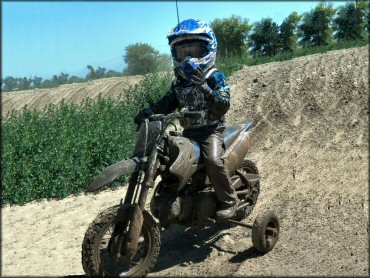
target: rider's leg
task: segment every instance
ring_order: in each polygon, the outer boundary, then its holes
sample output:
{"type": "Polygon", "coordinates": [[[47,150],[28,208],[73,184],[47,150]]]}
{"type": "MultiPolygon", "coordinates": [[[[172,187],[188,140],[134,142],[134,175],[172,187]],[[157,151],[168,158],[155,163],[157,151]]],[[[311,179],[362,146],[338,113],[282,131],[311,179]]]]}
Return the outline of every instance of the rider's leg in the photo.
{"type": "Polygon", "coordinates": [[[220,208],[217,212],[217,217],[220,219],[224,219],[231,218],[235,213],[237,205],[237,198],[235,190],[232,186],[232,184],[228,170],[224,164],[222,157],[223,153],[224,153],[222,128],[218,128],[212,133],[204,140],[201,143],[202,150],[208,175],[216,193],[217,197],[220,202],[220,208]]]}

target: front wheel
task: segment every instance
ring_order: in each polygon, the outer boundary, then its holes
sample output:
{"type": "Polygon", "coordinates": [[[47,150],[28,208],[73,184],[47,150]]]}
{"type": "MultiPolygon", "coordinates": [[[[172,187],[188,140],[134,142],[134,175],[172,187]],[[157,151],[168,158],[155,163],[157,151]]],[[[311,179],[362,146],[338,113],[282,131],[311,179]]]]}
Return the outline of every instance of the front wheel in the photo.
{"type": "MultiPolygon", "coordinates": [[[[126,219],[117,219],[118,211],[120,206],[114,206],[100,213],[90,225],[87,230],[82,245],[82,263],[85,273],[89,276],[104,276],[115,277],[146,276],[153,267],[159,254],[160,246],[160,232],[158,226],[151,215],[147,212],[143,210],[143,223],[142,230],[140,234],[138,248],[136,253],[129,261],[125,260],[121,260],[114,255],[113,238],[116,233],[115,228],[126,224],[125,222],[129,221],[128,213],[124,213],[126,219]]],[[[124,208],[125,211],[130,208],[124,208]]]]}

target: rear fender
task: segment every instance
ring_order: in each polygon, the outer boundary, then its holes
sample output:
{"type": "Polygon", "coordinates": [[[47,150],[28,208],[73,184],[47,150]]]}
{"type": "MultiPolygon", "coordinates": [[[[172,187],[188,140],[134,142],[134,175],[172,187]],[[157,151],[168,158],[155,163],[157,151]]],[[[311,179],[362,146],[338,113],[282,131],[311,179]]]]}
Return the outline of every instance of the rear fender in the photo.
{"type": "Polygon", "coordinates": [[[88,186],[87,191],[91,192],[96,191],[100,189],[104,186],[110,183],[120,176],[131,174],[139,171],[145,162],[143,162],[137,157],[133,157],[133,158],[120,161],[108,167],[88,186]]]}

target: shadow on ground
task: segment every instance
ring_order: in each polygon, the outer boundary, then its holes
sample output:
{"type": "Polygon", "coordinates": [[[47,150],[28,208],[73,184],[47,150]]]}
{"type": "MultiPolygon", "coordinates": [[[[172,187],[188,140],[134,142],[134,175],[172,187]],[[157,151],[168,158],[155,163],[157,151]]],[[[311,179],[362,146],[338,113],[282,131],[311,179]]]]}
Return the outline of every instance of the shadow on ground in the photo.
{"type": "Polygon", "coordinates": [[[231,263],[240,263],[250,258],[254,258],[260,256],[252,247],[242,252],[233,252],[216,245],[217,241],[226,235],[232,235],[228,230],[233,225],[226,223],[219,223],[210,227],[204,228],[197,228],[187,229],[181,226],[175,225],[169,229],[162,232],[161,237],[161,250],[156,264],[151,273],[153,273],[170,268],[177,265],[182,266],[186,266],[189,264],[201,263],[208,258],[213,250],[225,253],[231,254],[234,256],[228,261],[231,263]]]}
{"type": "Polygon", "coordinates": [[[236,254],[230,259],[229,260],[230,263],[241,263],[249,259],[255,258],[265,255],[260,253],[259,253],[252,247],[249,248],[241,252],[239,252],[236,254]]]}

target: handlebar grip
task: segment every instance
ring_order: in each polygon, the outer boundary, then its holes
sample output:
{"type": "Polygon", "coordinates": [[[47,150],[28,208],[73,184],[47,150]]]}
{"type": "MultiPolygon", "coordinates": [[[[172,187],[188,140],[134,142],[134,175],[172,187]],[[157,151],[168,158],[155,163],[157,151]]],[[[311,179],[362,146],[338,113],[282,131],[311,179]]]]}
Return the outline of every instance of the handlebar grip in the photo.
{"type": "Polygon", "coordinates": [[[175,112],[177,113],[165,114],[154,114],[147,117],[148,120],[151,121],[162,121],[165,119],[169,119],[173,117],[177,117],[192,118],[200,118],[205,116],[205,112],[203,111],[190,111],[184,110],[186,111],[175,112]]]}

